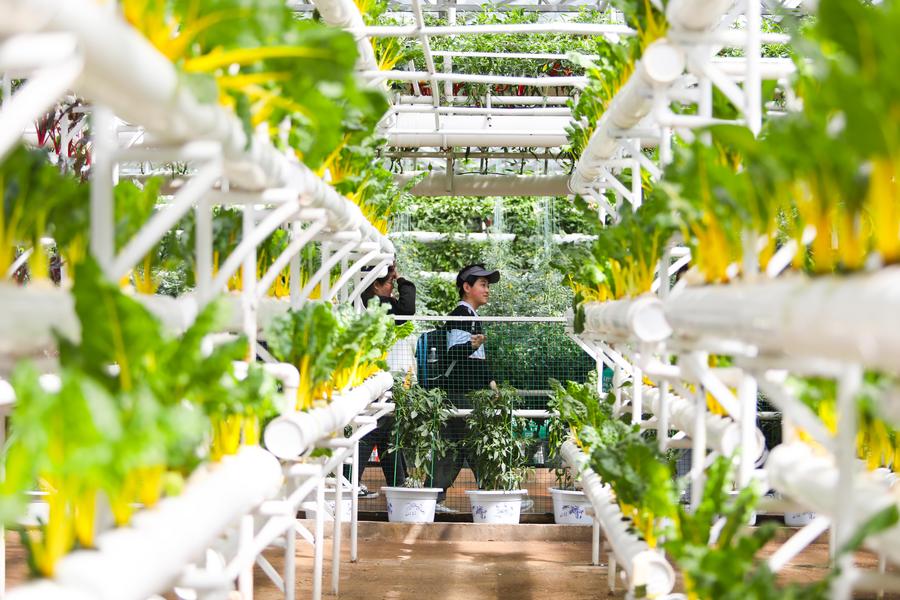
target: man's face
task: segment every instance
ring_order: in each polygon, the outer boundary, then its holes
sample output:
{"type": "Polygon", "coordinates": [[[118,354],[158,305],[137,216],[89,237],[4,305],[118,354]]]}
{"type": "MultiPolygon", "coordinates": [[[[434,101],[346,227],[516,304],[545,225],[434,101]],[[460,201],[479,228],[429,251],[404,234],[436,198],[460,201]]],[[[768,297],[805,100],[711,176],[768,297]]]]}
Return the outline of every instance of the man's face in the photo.
{"type": "Polygon", "coordinates": [[[488,278],[480,277],[472,284],[464,283],[467,298],[469,303],[476,309],[488,303],[490,292],[490,285],[487,279],[488,278]]]}

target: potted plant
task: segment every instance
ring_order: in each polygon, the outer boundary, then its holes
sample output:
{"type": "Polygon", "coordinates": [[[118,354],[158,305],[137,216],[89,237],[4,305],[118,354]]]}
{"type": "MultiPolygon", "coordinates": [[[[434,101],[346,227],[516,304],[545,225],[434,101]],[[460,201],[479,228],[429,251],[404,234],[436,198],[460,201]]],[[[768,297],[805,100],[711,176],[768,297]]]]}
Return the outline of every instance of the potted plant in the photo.
{"type": "Polygon", "coordinates": [[[398,378],[394,386],[394,399],[395,403],[392,452],[401,452],[405,460],[407,476],[402,486],[382,488],[386,497],[389,522],[426,523],[433,522],[438,495],[443,488],[425,487],[434,459],[442,457],[451,450],[452,442],[441,437],[441,431],[450,417],[450,411],[444,391],[437,388],[427,389],[411,383],[409,374],[406,378],[398,378]]]}
{"type": "Polygon", "coordinates": [[[553,470],[556,478],[556,487],[549,488],[553,500],[554,522],[558,524],[575,525],[589,525],[593,522],[586,510],[590,503],[583,491],[576,489],[575,480],[570,467],[562,464],[559,453],[561,446],[569,436],[573,424],[565,417],[570,417],[569,410],[573,403],[600,402],[599,396],[594,391],[595,387],[590,381],[583,385],[568,381],[565,387],[557,381],[551,379],[550,384],[554,392],[548,402],[548,410],[551,414],[547,426],[548,434],[549,456],[555,466],[553,470]]]}
{"type": "Polygon", "coordinates": [[[466,491],[470,499],[474,523],[519,523],[523,495],[528,491],[520,488],[528,472],[527,440],[520,435],[525,425],[525,419],[514,416],[513,411],[521,402],[518,392],[510,386],[505,385],[497,387],[493,383],[491,389],[478,391],[472,394],[474,407],[467,423],[469,430],[465,442],[475,473],[479,489],[466,491]]]}

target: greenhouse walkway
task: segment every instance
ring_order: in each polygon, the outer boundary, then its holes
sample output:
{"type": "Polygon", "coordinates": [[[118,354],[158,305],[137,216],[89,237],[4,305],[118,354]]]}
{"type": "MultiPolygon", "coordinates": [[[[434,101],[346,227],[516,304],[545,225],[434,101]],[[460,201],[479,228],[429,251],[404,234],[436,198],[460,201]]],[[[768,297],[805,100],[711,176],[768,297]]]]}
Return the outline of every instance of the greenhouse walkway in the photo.
{"type": "MultiPolygon", "coordinates": [[[[412,525],[361,521],[359,563],[349,563],[348,543],[342,544],[340,598],[347,600],[419,600],[435,598],[446,600],[540,600],[552,599],[579,600],[625,597],[620,585],[616,594],[608,593],[606,567],[590,566],[590,528],[537,524],[489,526],[466,523],[439,523],[427,525],[412,525]]],[[[828,544],[824,535],[797,556],[779,575],[782,581],[802,582],[820,579],[828,570],[828,544]]],[[[297,599],[310,599],[312,563],[312,547],[297,543],[297,599]]],[[[16,585],[26,578],[25,558],[15,534],[7,531],[9,584],[16,585]]],[[[256,568],[254,596],[255,600],[283,600],[284,595],[256,568]]],[[[875,570],[878,560],[872,553],[862,552],[857,555],[857,566],[875,570]]],[[[787,537],[789,529],[782,529],[774,542],[763,550],[766,557],[787,537]]],[[[281,552],[269,550],[266,555],[276,568],[281,568],[281,552]]],[[[329,593],[330,573],[326,560],[324,583],[326,600],[337,598],[329,593]]],[[[875,594],[856,594],[857,599],[877,598],[875,594]]],[[[331,557],[331,545],[328,539],[324,555],[331,557]]],[[[884,599],[899,600],[900,595],[886,594],[884,599]]],[[[164,598],[176,600],[170,593],[164,598]]],[[[240,599],[236,591],[231,598],[240,599]]]]}

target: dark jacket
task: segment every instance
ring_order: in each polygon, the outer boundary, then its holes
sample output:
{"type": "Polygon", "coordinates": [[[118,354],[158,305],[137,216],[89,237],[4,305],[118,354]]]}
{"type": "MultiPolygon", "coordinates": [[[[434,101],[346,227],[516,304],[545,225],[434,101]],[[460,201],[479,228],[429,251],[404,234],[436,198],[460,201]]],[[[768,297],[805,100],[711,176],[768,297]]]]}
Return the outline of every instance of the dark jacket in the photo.
{"type": "MultiPolygon", "coordinates": [[[[460,403],[469,404],[462,400],[466,393],[476,390],[487,388],[493,378],[488,359],[469,358],[475,350],[470,341],[452,346],[448,350],[448,360],[457,361],[448,378],[447,391],[450,398],[457,407],[464,408],[460,403]]],[[[482,321],[448,321],[445,326],[448,331],[455,329],[466,331],[474,335],[483,334],[482,321]]],[[[447,316],[477,316],[468,306],[459,305],[447,316]]]]}
{"type": "MultiPolygon", "coordinates": [[[[394,298],[390,296],[378,296],[379,301],[383,304],[390,304],[389,314],[402,315],[414,315],[416,306],[416,288],[413,283],[403,278],[398,278],[396,282],[399,298],[394,298]]],[[[364,292],[361,296],[362,303],[367,306],[369,301],[375,294],[364,292]]],[[[396,324],[401,325],[407,322],[398,320],[396,324]]]]}

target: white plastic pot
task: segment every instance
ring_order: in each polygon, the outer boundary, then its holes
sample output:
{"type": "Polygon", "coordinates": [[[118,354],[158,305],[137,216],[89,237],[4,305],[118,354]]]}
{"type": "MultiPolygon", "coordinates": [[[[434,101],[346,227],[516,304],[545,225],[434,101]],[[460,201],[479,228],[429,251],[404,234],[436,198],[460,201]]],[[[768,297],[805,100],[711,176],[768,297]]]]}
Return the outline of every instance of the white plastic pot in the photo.
{"type": "Polygon", "coordinates": [[[786,526],[795,527],[804,527],[814,520],[816,516],[816,512],[784,512],[784,521],[786,526]]]}
{"type": "Polygon", "coordinates": [[[413,523],[430,523],[434,521],[435,511],[438,495],[444,488],[417,488],[395,487],[382,487],[381,490],[385,493],[387,504],[388,520],[392,522],[413,523]]]}
{"type": "Polygon", "coordinates": [[[589,500],[583,491],[579,490],[566,490],[558,488],[548,488],[552,496],[554,513],[554,521],[556,524],[571,525],[592,525],[592,519],[587,513],[587,508],[591,505],[589,500]]]}
{"type": "MultiPolygon", "coordinates": [[[[336,503],[335,497],[336,493],[335,489],[325,489],[325,498],[326,512],[324,516],[324,521],[334,521],[333,516],[335,511],[336,503]]],[[[349,522],[352,508],[351,492],[349,488],[345,488],[342,497],[341,520],[345,522],[349,522]]],[[[314,491],[303,504],[305,515],[307,519],[315,519],[317,514],[315,499],[315,493],[314,491]]]]}
{"type": "Polygon", "coordinates": [[[469,490],[465,492],[469,496],[474,523],[501,524],[519,524],[523,496],[527,495],[527,490],[495,491],[469,490]]]}

